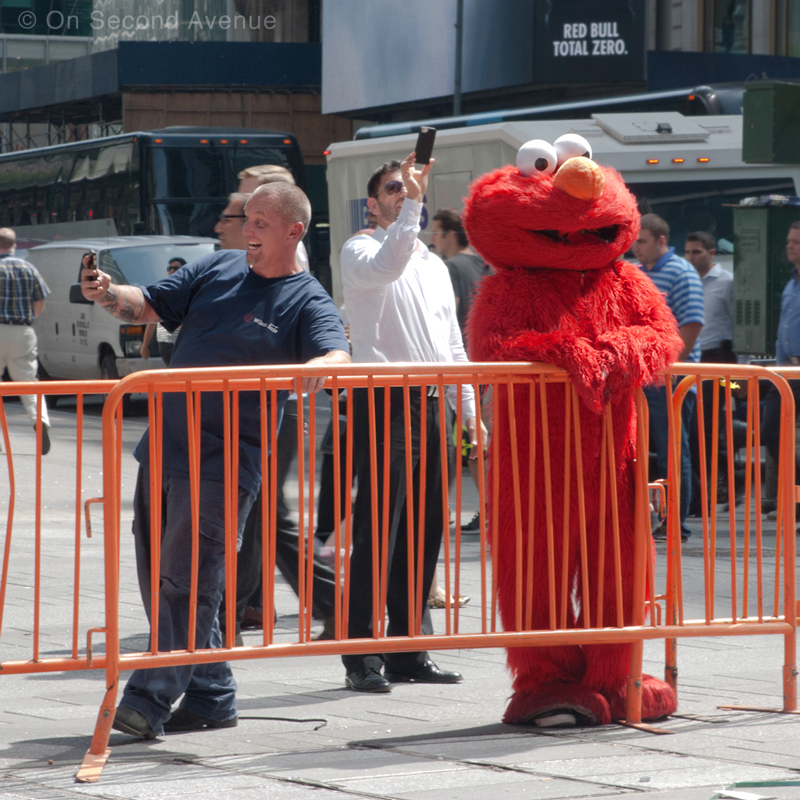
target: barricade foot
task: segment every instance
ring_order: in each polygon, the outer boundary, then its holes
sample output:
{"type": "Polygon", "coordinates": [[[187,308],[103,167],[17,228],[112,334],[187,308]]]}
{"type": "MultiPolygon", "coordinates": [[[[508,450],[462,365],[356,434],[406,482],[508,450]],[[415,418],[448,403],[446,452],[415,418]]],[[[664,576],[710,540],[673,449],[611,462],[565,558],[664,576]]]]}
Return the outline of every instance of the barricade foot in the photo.
{"type": "Polygon", "coordinates": [[[800,710],[787,710],[775,708],[737,705],[721,705],[716,707],[721,710],[730,710],[752,712],[770,713],[781,714],[800,715],[800,710]]]}
{"type": "Polygon", "coordinates": [[[640,722],[637,723],[631,722],[630,723],[623,719],[617,721],[619,725],[632,728],[657,735],[670,735],[675,733],[675,731],[658,727],[648,723],[640,722]]]}
{"type": "Polygon", "coordinates": [[[76,775],[76,782],[92,783],[97,782],[104,767],[111,753],[111,748],[107,748],[102,754],[97,755],[88,750],[76,775]]]}

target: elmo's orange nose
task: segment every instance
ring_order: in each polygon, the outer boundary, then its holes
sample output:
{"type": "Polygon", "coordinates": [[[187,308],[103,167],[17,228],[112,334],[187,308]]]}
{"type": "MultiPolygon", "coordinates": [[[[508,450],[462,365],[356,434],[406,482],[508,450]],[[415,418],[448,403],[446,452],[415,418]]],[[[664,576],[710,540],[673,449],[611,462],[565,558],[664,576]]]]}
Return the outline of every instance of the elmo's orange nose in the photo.
{"type": "Polygon", "coordinates": [[[587,200],[595,200],[600,197],[604,189],[605,179],[601,169],[596,163],[587,158],[581,156],[568,159],[558,170],[553,179],[553,185],[576,199],[587,200]]]}

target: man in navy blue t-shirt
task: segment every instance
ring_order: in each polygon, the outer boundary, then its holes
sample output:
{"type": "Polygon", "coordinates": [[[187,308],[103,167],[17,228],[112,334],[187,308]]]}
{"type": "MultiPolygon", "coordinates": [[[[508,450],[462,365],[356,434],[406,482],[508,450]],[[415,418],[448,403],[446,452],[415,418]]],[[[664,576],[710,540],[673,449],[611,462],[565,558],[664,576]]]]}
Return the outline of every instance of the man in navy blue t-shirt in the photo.
{"type": "MultiPolygon", "coordinates": [[[[171,368],[273,364],[349,364],[349,347],[337,308],[320,284],[298,266],[295,253],[310,221],[311,207],[303,191],[289,184],[276,183],[262,186],[245,205],[247,251],[222,251],[186,266],[158,284],[140,287],[115,285],[85,257],[82,275],[82,293],[120,320],[141,324],[160,321],[169,331],[180,327],[171,368]]],[[[161,733],[236,726],[236,684],[227,661],[213,664],[135,670],[128,682],[114,720],[114,728],[141,738],[152,738],[161,733]],[[172,704],[183,694],[180,707],[172,712],[172,704]]],[[[166,392],[163,397],[164,416],[162,462],[162,519],[158,646],[161,651],[187,648],[191,575],[191,518],[186,403],[183,394],[166,392]]],[[[222,645],[217,614],[224,586],[225,497],[224,492],[225,431],[222,394],[203,392],[201,406],[200,545],[196,621],[196,648],[214,648],[222,645]]],[[[239,398],[238,537],[261,482],[261,457],[259,392],[242,392],[239,398]]],[[[134,505],[134,527],[139,583],[146,611],[150,614],[149,441],[147,432],[134,453],[140,462],[134,505]]],[[[321,390],[325,378],[304,378],[303,392],[321,390]]],[[[267,410],[280,416],[286,393],[279,393],[277,408],[267,410]]]]}

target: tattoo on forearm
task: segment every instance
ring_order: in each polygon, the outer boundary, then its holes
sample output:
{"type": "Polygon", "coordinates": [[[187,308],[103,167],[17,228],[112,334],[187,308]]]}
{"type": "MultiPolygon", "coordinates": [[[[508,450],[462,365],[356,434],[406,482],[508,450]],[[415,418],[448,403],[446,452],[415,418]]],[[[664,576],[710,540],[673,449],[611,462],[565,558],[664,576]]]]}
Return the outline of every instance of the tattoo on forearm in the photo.
{"type": "Polygon", "coordinates": [[[107,311],[120,320],[128,322],[137,322],[145,309],[144,295],[139,287],[123,286],[118,286],[112,284],[103,298],[98,301],[107,311]]]}

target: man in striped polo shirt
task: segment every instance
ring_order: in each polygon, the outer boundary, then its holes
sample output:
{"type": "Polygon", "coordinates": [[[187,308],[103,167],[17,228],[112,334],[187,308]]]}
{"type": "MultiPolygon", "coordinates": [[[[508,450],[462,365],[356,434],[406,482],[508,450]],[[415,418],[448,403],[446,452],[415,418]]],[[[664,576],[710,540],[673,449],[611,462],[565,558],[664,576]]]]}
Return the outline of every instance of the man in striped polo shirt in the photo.
{"type": "MultiPolygon", "coordinates": [[[[12,381],[38,381],[38,359],[37,336],[32,326],[34,320],[42,310],[50,290],[36,268],[24,260],[15,257],[16,234],[11,228],[0,228],[0,377],[6,367],[12,381]]],[[[50,448],[49,429],[50,425],[45,398],[41,397],[42,455],[48,454],[50,448]]],[[[36,430],[38,415],[38,401],[36,395],[22,395],[20,399],[31,422],[36,430]]]]}
{"type": "MultiPolygon", "coordinates": [[[[654,214],[642,215],[640,235],[633,245],[633,251],[642,269],[651,279],[664,296],[675,318],[684,346],[678,360],[684,362],[700,362],[700,351],[697,338],[704,323],[704,296],[702,283],[694,267],[675,253],[674,248],[668,246],[670,230],[666,220],[654,214]]],[[[665,387],[645,387],[644,391],[648,402],[650,419],[650,445],[657,457],[657,478],[668,478],[668,434],[667,395],[665,387]]],[[[689,446],[689,427],[693,418],[696,400],[695,389],[686,395],[682,408],[681,457],[681,487],[680,508],[681,540],[686,541],[692,533],[686,523],[691,497],[691,458],[689,446]]],[[[656,540],[666,540],[666,524],[662,523],[652,534],[656,540]]]]}

